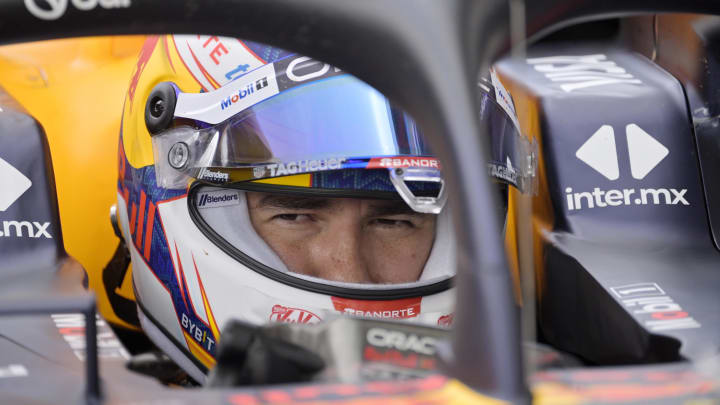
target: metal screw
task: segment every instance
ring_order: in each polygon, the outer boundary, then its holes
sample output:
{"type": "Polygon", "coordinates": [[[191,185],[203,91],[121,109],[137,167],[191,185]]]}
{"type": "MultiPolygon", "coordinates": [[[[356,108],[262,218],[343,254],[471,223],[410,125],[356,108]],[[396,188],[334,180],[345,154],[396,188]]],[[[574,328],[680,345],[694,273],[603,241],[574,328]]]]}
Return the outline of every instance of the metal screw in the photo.
{"type": "Polygon", "coordinates": [[[187,163],[189,159],[189,149],[187,145],[183,142],[176,142],[170,149],[168,155],[168,161],[170,166],[178,170],[184,168],[187,163]]]}

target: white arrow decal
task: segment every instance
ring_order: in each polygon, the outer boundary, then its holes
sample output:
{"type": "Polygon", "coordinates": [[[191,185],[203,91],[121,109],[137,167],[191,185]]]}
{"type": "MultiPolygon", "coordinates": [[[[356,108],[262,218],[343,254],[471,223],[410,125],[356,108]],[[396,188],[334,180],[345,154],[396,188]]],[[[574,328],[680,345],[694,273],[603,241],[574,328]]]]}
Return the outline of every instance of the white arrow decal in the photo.
{"type": "Polygon", "coordinates": [[[626,131],[632,178],[638,179],[642,179],[651,171],[669,154],[669,150],[641,128],[635,124],[630,124],[626,126],[626,131]]]}
{"type": "Polygon", "coordinates": [[[576,152],[576,157],[591,167],[610,180],[615,180],[619,178],[619,170],[614,133],[613,128],[609,125],[602,125],[576,152]]]}
{"type": "Polygon", "coordinates": [[[0,212],[4,211],[12,205],[25,191],[31,187],[32,182],[14,167],[1,158],[0,159],[0,212]]]}

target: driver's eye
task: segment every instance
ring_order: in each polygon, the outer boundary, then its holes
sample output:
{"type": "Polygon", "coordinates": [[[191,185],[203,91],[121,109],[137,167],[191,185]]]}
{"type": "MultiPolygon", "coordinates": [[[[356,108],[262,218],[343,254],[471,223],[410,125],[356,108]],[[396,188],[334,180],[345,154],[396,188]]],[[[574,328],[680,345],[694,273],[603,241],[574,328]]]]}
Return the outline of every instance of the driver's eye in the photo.
{"type": "Polygon", "coordinates": [[[371,221],[371,224],[387,227],[413,227],[412,222],[405,220],[400,220],[385,218],[378,218],[371,221]]]}
{"type": "Polygon", "coordinates": [[[313,219],[307,214],[291,213],[287,213],[283,214],[279,214],[274,216],[273,219],[276,219],[289,222],[300,222],[313,219]]]}

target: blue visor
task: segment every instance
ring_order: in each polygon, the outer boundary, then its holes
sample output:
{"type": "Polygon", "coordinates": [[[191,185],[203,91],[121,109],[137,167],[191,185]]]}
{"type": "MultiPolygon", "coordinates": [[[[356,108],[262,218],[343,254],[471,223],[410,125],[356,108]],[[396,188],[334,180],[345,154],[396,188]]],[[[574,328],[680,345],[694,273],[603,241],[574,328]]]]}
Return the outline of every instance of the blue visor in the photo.
{"type": "MultiPolygon", "coordinates": [[[[394,156],[424,156],[431,155],[413,120],[399,109],[393,107],[383,95],[365,83],[347,74],[325,78],[294,86],[267,98],[257,104],[243,108],[221,123],[209,126],[198,115],[194,116],[199,126],[203,126],[201,138],[207,139],[210,149],[205,149],[201,155],[208,159],[203,163],[210,167],[236,168],[259,163],[285,163],[303,160],[324,160],[334,158],[394,156]]],[[[231,96],[219,98],[219,110],[229,110],[241,101],[239,96],[230,92],[231,96]]],[[[266,88],[251,87],[253,96],[266,88]]],[[[240,86],[245,93],[250,93],[247,86],[240,86]]]]}
{"type": "Polygon", "coordinates": [[[224,128],[228,144],[250,144],[258,146],[253,151],[261,155],[244,155],[245,147],[233,154],[238,163],[256,161],[260,159],[284,162],[311,159],[325,159],[337,157],[369,157],[405,155],[414,156],[432,155],[413,120],[399,109],[394,108],[382,94],[366,84],[348,75],[343,75],[325,79],[288,90],[242,112],[229,121],[224,128]]]}

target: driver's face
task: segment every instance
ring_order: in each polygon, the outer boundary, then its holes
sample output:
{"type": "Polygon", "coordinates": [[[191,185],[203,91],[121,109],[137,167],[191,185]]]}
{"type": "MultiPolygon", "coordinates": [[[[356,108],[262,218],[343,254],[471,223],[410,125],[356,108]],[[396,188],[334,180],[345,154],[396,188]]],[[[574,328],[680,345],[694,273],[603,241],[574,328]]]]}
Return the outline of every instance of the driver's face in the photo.
{"type": "Polygon", "coordinates": [[[291,271],[334,281],[362,283],[399,283],[416,281],[420,276],[433,245],[436,222],[436,215],[415,213],[402,201],[344,198],[312,198],[275,194],[248,192],[247,197],[251,222],[257,232],[279,256],[291,271]]]}

